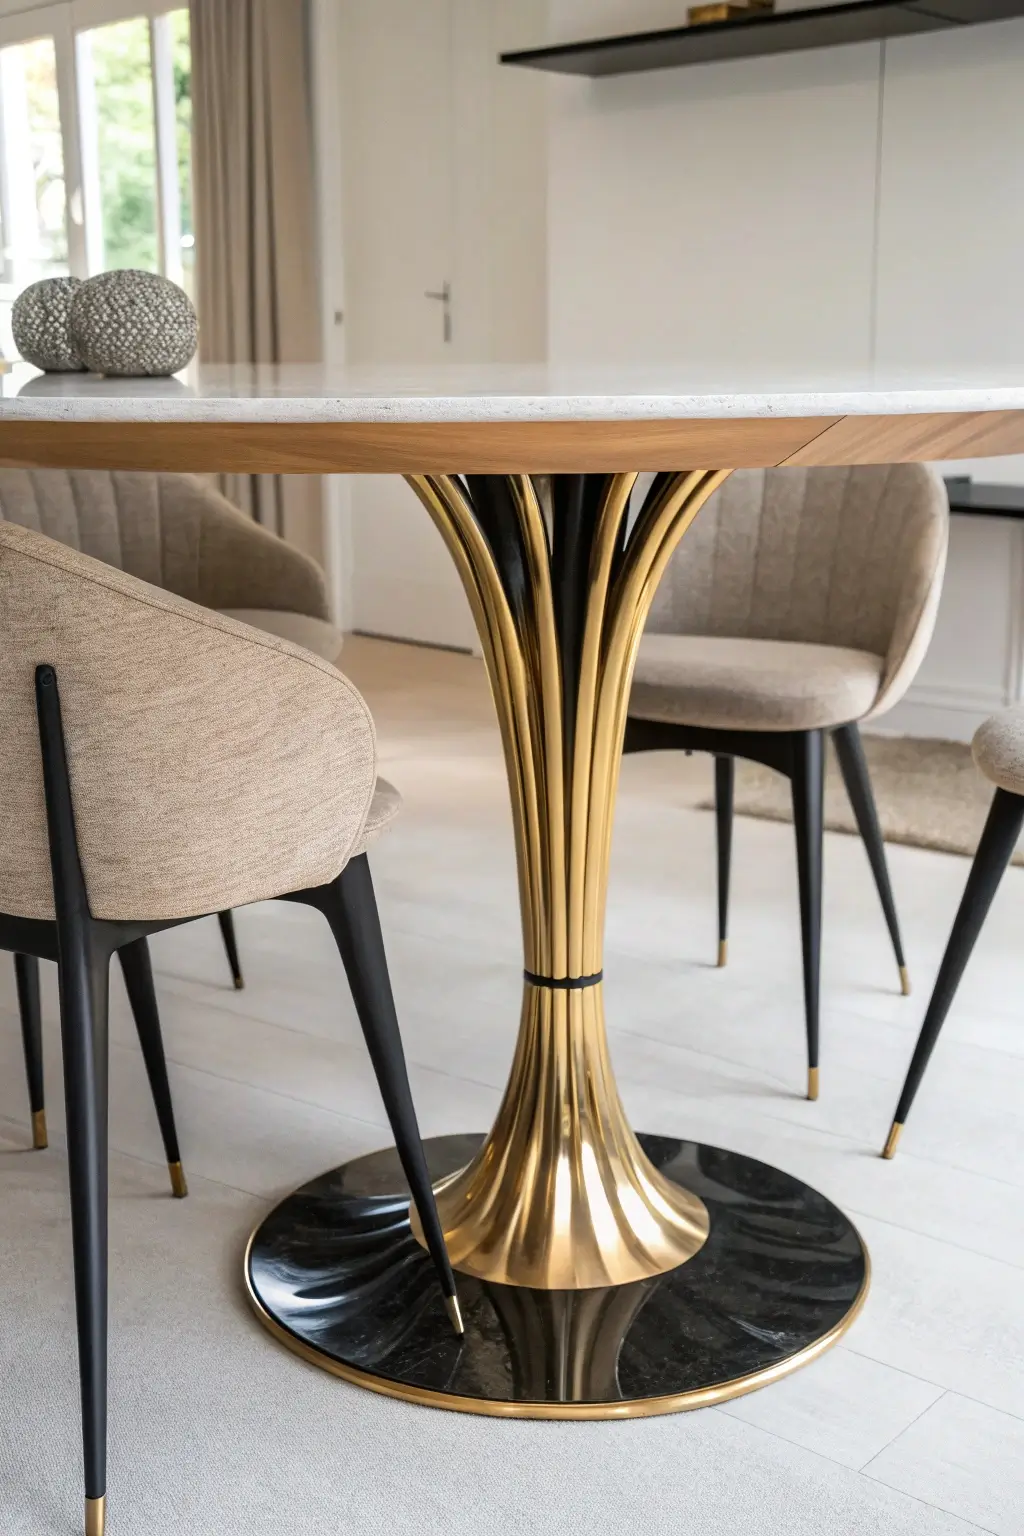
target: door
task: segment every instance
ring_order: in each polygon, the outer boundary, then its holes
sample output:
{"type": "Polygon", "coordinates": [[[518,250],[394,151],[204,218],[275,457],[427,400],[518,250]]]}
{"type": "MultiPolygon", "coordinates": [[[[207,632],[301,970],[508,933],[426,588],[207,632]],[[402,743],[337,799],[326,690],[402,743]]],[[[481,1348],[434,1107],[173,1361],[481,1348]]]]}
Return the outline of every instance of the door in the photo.
{"type": "MultiPolygon", "coordinates": [[[[455,209],[452,18],[452,0],[347,0],[343,33],[342,129],[345,166],[345,352],[348,363],[419,367],[459,360],[458,293],[453,290],[455,209]]],[[[352,613],[354,627],[362,632],[466,649],[475,647],[475,632],[463,590],[438,534],[411,490],[395,476],[352,476],[352,613]]]]}

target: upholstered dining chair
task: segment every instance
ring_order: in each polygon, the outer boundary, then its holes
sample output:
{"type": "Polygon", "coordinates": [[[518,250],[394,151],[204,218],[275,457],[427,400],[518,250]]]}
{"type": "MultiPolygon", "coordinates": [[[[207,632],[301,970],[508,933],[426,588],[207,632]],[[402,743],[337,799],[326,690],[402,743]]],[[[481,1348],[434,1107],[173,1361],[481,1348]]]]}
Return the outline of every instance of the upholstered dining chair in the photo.
{"type": "MultiPolygon", "coordinates": [[[[344,638],[330,622],[324,575],[314,562],[240,513],[204,479],[187,475],[97,471],[29,470],[0,468],[0,520],[28,527],[165,589],[300,644],[331,662],[338,661],[344,638]]],[[[154,1093],[175,1194],[184,1194],[184,1177],[180,1168],[158,1026],[154,1030],[148,956],[140,949],[120,956],[154,1093]]],[[[31,956],[14,957],[35,1148],[45,1148],[47,1141],[37,960],[31,956]]],[[[243,978],[231,912],[217,914],[234,987],[241,989],[243,978]]]]}
{"type": "Polygon", "coordinates": [[[798,862],[809,1099],[818,1095],[824,747],[831,736],[881,900],[904,992],[910,987],[877,814],[859,734],[859,723],[882,714],[900,699],[918,670],[933,629],[943,576],[948,534],[948,500],[941,478],[926,465],[737,471],[708,502],[673,556],[654,599],[639,651],[629,705],[625,751],[672,749],[709,752],[715,761],[720,966],[726,958],[735,757],[750,758],[790,778],[798,862]]]}
{"type": "Polygon", "coordinates": [[[395,794],[377,792],[374,725],[365,703],[339,670],[306,648],[200,606],[18,525],[0,523],[0,805],[0,949],[58,961],[75,1283],[81,1380],[87,1536],[102,1536],[106,1495],[107,1177],[107,985],[110,956],[163,929],[255,901],[284,896],[323,912],[338,943],[393,1133],[453,1326],[462,1331],[455,1288],[417,1126],[365,850],[394,814],[395,794]]]}
{"type": "Polygon", "coordinates": [[[976,767],[995,787],[992,802],[946,947],[882,1155],[891,1160],[966,967],[1002,879],[1014,853],[1024,820],[1024,705],[1018,704],[996,714],[980,727],[973,738],[972,751],[976,767]]]}

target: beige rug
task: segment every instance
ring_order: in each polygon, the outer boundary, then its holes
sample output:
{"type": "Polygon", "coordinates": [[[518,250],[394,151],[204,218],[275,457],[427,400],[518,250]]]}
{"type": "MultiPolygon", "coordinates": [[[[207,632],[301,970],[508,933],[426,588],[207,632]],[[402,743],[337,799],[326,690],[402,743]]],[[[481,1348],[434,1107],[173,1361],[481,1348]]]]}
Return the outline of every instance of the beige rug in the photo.
{"type": "MultiPolygon", "coordinates": [[[[945,741],[863,735],[863,741],[882,828],[887,841],[974,856],[994,790],[974,766],[969,745],[945,741]]],[[[740,814],[766,820],[791,821],[790,785],[782,775],[755,763],[737,761],[735,809],[740,814]]],[[[854,834],[857,829],[835,757],[830,747],[826,780],[826,828],[854,834]]],[[[1024,866],[1024,848],[1019,848],[1013,861],[1024,866]]],[[[714,800],[704,799],[701,808],[711,808],[714,800]]]]}

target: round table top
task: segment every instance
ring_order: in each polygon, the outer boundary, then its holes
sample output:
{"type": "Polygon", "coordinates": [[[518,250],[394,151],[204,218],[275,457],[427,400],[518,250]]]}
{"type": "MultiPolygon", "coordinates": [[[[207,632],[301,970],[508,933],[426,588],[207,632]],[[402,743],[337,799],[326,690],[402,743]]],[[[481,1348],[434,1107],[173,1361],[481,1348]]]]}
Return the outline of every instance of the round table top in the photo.
{"type": "Polygon", "coordinates": [[[202,366],[170,379],[105,379],[83,374],[43,375],[20,364],[3,380],[0,401],[0,464],[9,466],[258,472],[567,472],[862,463],[973,457],[1024,452],[1024,368],[952,373],[785,375],[779,370],[736,370],[720,376],[683,365],[648,369],[487,365],[410,369],[202,366]]]}

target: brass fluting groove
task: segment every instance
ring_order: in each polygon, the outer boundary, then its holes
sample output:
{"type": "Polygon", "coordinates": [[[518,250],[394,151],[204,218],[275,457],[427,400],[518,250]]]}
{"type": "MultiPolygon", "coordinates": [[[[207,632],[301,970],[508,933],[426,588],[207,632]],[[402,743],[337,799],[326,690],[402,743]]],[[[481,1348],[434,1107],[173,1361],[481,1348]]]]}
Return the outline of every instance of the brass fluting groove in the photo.
{"type": "Polygon", "coordinates": [[[902,1123],[893,1121],[881,1155],[883,1159],[891,1160],[894,1156],[903,1128],[902,1123]]]}
{"type": "Polygon", "coordinates": [[[681,535],[729,471],[694,470],[662,475],[626,536],[634,473],[603,476],[592,517],[581,524],[584,548],[572,593],[580,614],[575,675],[565,675],[558,605],[566,591],[555,592],[549,529],[531,476],[408,476],[455,560],[477,625],[499,723],[510,785],[523,923],[525,982],[519,1039],[508,1085],[494,1126],[474,1162],[438,1187],[438,1207],[454,1266],[484,1280],[543,1288],[574,1289],[623,1284],[673,1269],[697,1252],[708,1234],[708,1213],[697,1196],[661,1176],[649,1162],[626,1121],[608,1056],[601,985],[548,985],[548,978],[591,981],[602,973],[603,930],[615,794],[635,655],[656,585],[681,535]]]}
{"type": "Polygon", "coordinates": [[[85,1503],[84,1531],[86,1536],[104,1536],[105,1528],[105,1496],[94,1499],[86,1498],[85,1503]]]}
{"type": "Polygon", "coordinates": [[[48,1148],[48,1136],[46,1114],[45,1110],[39,1110],[32,1113],[33,1146],[35,1150],[42,1150],[48,1148]]]}

